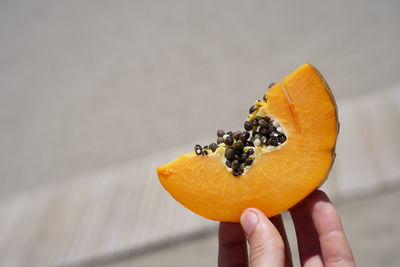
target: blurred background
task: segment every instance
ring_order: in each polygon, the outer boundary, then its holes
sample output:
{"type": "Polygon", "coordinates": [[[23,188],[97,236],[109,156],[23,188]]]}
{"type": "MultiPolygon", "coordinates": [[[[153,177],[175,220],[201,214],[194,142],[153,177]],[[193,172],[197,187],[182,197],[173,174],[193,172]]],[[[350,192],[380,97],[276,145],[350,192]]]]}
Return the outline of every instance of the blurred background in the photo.
{"type": "MultiPolygon", "coordinates": [[[[157,182],[155,167],[174,158],[179,154],[191,150],[194,143],[207,143],[213,140],[217,129],[239,129],[252,102],[260,97],[269,83],[277,80],[305,62],[311,62],[321,70],[337,98],[341,122],[337,161],[324,189],[330,194],[339,211],[359,266],[399,266],[400,229],[398,225],[400,206],[400,72],[400,1],[393,1],[191,1],[175,0],[167,1],[38,1],[2,0],[0,8],[0,266],[216,266],[217,251],[216,224],[191,213],[170,198],[157,182]]],[[[295,246],[293,228],[286,213],[285,218],[291,242],[295,246]]]]}

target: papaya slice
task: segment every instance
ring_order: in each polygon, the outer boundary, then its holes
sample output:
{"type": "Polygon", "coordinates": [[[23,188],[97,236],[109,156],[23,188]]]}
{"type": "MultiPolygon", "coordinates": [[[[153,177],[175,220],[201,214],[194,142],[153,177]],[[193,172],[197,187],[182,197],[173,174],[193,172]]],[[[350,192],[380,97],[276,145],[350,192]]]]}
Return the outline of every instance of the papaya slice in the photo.
{"type": "Polygon", "coordinates": [[[197,145],[194,152],[182,155],[175,160],[158,168],[157,171],[160,183],[178,202],[199,215],[212,220],[231,222],[239,222],[242,210],[251,207],[259,208],[269,217],[282,213],[298,203],[323,183],[328,176],[335,157],[335,147],[339,128],[337,111],[333,95],[324,79],[317,69],[310,64],[304,64],[280,81],[273,84],[268,88],[262,100],[256,101],[250,109],[250,114],[245,123],[245,131],[235,133],[218,131],[217,142],[205,147],[197,145]]]}

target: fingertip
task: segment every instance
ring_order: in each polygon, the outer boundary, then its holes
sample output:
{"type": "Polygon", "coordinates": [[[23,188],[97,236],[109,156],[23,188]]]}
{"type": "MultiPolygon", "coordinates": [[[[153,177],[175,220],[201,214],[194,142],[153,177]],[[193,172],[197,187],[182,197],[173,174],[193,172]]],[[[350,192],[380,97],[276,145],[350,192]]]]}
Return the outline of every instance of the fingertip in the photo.
{"type": "Polygon", "coordinates": [[[270,233],[275,232],[275,228],[271,221],[265,215],[262,211],[256,208],[247,208],[242,212],[240,220],[243,229],[246,234],[247,237],[253,232],[255,228],[266,231],[270,233]]]}
{"type": "Polygon", "coordinates": [[[260,237],[263,236],[268,236],[272,239],[280,239],[280,235],[277,229],[268,217],[266,217],[264,213],[260,210],[256,208],[249,208],[244,210],[241,217],[241,222],[242,226],[247,238],[249,239],[251,235],[255,235],[260,237]],[[249,232],[247,232],[249,228],[251,228],[249,232]],[[249,227],[246,230],[245,227],[249,227]]]}
{"type": "Polygon", "coordinates": [[[258,215],[256,210],[251,208],[247,208],[249,209],[244,210],[241,215],[240,222],[244,232],[247,237],[250,236],[259,219],[258,220],[258,215]]]}
{"type": "Polygon", "coordinates": [[[243,211],[241,217],[241,223],[244,231],[245,231],[247,239],[250,245],[250,266],[280,266],[284,263],[285,245],[277,229],[261,210],[254,208],[250,208],[243,211]]]}

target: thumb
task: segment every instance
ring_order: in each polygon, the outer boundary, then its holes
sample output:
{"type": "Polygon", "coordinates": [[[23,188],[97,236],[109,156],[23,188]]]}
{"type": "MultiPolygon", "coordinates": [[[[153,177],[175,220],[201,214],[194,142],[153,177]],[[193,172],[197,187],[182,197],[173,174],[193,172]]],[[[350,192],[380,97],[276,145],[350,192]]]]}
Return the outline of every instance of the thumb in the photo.
{"type": "Polygon", "coordinates": [[[279,267],[284,266],[285,260],[285,249],[283,240],[278,231],[266,216],[259,210],[254,208],[250,208],[245,210],[242,214],[240,220],[243,229],[250,246],[250,267],[264,267],[270,266],[279,267]]]}

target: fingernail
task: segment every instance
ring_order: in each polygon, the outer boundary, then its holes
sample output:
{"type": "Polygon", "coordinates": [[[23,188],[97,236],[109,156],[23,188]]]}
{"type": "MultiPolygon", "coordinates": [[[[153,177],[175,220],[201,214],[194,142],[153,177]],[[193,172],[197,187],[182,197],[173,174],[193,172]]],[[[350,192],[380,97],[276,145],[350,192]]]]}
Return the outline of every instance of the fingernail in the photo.
{"type": "Polygon", "coordinates": [[[257,223],[258,222],[258,218],[256,214],[254,212],[247,210],[242,215],[240,221],[243,229],[247,237],[248,236],[251,234],[251,233],[254,227],[257,223]]]}

